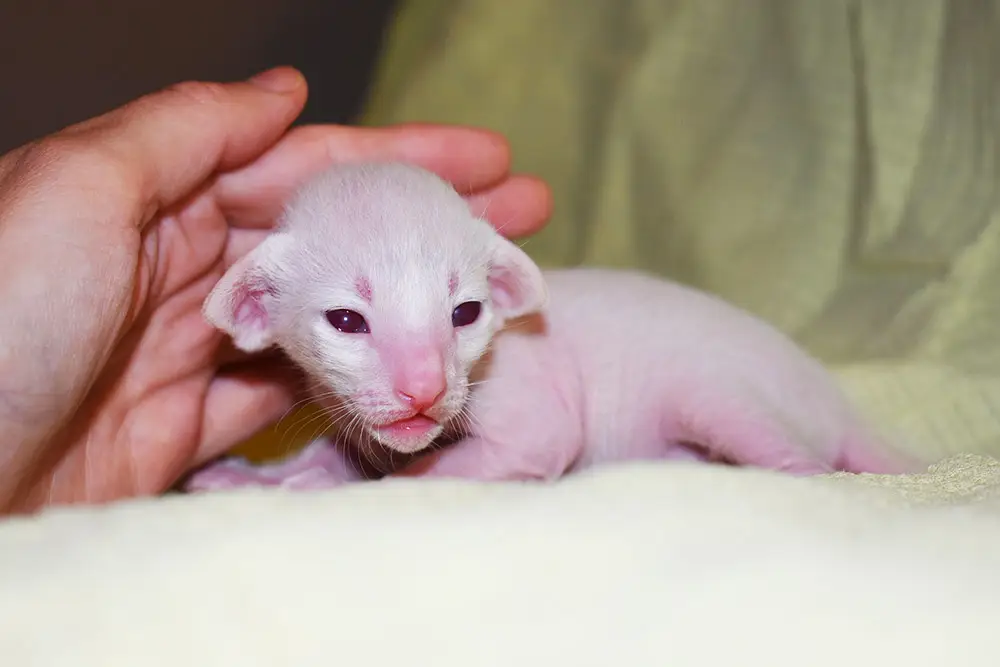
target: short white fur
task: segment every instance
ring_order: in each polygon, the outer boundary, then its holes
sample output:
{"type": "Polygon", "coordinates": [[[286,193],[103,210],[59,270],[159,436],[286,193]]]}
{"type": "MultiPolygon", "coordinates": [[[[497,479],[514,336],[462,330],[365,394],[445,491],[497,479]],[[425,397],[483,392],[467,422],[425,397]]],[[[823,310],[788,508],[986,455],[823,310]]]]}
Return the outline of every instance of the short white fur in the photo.
{"type": "MultiPolygon", "coordinates": [[[[710,294],[641,272],[586,268],[541,271],[523,251],[471,212],[450,184],[415,166],[384,164],[334,167],[307,184],[289,204],[279,230],[227,273],[206,302],[205,317],[249,353],[276,344],[348,409],[334,421],[347,427],[340,437],[359,445],[378,443],[394,452],[423,453],[395,473],[497,480],[551,479],[603,462],[658,458],[727,462],[806,474],[843,470],[880,473],[912,471],[920,466],[872,431],[823,365],[770,324],[710,294]],[[439,426],[419,436],[386,433],[379,425],[408,419],[414,410],[399,398],[396,385],[401,369],[413,377],[443,376],[448,389],[426,414],[439,426]],[[337,307],[355,310],[370,324],[371,334],[346,334],[331,325],[324,313],[337,307]],[[451,311],[468,299],[483,301],[481,316],[468,326],[452,326],[451,311]],[[424,451],[448,425],[462,425],[451,446],[424,451]]],[[[273,468],[230,459],[196,474],[185,488],[193,490],[272,482],[297,488],[325,487],[359,478],[334,453],[338,438],[321,439],[273,468]]]]}

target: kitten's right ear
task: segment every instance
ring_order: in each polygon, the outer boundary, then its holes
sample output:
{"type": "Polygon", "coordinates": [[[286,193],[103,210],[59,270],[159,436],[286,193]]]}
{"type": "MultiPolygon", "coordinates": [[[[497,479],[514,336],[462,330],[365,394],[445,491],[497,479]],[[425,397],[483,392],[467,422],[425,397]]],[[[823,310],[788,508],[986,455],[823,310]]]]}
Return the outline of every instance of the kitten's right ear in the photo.
{"type": "Polygon", "coordinates": [[[516,244],[496,233],[494,239],[494,249],[488,272],[488,281],[492,302],[496,313],[504,320],[517,318],[541,310],[548,301],[548,290],[542,271],[530,257],[516,244]]]}
{"type": "Polygon", "coordinates": [[[290,242],[287,233],[272,233],[253,250],[231,266],[215,286],[204,302],[202,312],[208,323],[230,336],[235,346],[243,352],[252,353],[264,350],[274,344],[274,319],[272,310],[278,293],[276,269],[290,242]]]}

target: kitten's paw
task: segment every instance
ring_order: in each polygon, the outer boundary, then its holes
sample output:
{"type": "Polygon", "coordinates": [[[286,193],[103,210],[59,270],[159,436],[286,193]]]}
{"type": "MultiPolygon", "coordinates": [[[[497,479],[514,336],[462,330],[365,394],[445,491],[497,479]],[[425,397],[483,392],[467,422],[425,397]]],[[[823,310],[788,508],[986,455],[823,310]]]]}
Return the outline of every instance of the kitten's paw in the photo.
{"type": "Polygon", "coordinates": [[[358,480],[358,474],[343,457],[340,451],[329,442],[319,440],[312,443],[299,452],[280,462],[268,464],[255,464],[243,458],[225,458],[212,463],[193,473],[183,485],[182,490],[189,493],[225,490],[247,487],[277,487],[295,490],[311,490],[332,488],[358,480]]]}
{"type": "Polygon", "coordinates": [[[220,460],[201,469],[192,474],[183,485],[183,490],[187,492],[201,492],[225,490],[252,486],[261,487],[278,485],[278,481],[262,473],[262,466],[255,465],[244,459],[233,458],[220,460]]]}

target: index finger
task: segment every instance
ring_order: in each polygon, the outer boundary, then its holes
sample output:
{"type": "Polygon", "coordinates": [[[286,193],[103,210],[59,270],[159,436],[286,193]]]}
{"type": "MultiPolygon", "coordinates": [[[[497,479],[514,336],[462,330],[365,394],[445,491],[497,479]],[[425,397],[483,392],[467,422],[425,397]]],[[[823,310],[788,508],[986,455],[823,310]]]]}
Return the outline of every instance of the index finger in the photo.
{"type": "Polygon", "coordinates": [[[379,128],[327,125],[299,127],[291,131],[269,151],[251,165],[220,177],[214,189],[215,200],[233,224],[240,227],[269,228],[278,216],[285,201],[310,176],[333,164],[360,161],[402,161],[417,164],[453,183],[458,191],[467,195],[483,192],[501,183],[508,175],[510,156],[508,144],[502,136],[485,130],[456,126],[421,124],[407,124],[379,128]]]}

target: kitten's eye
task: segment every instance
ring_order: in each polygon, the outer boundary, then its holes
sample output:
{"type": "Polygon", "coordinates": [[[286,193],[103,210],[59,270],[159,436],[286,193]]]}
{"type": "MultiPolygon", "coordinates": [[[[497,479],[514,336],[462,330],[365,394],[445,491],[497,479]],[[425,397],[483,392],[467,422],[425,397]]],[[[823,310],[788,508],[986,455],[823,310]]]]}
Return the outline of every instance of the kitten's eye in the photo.
{"type": "Polygon", "coordinates": [[[346,309],[334,309],[326,312],[326,317],[330,324],[340,332],[348,334],[365,334],[370,333],[368,324],[363,316],[354,311],[346,309]]]}
{"type": "Polygon", "coordinates": [[[460,304],[453,309],[452,318],[453,326],[457,328],[469,325],[475,322],[478,318],[481,312],[481,303],[477,301],[469,301],[460,304]]]}

